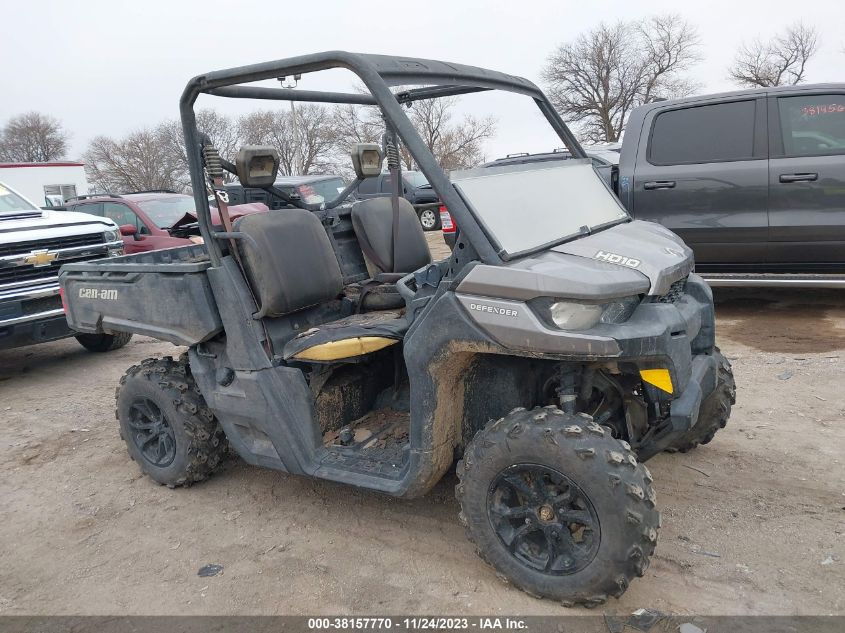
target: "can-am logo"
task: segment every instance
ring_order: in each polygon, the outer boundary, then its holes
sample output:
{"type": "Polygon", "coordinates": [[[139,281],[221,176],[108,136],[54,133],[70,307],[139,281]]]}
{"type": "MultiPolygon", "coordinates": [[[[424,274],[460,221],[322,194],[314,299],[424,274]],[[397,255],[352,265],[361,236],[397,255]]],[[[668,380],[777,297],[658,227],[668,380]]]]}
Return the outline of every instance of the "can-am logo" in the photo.
{"type": "Polygon", "coordinates": [[[513,309],[501,308],[495,306],[475,303],[470,303],[470,309],[472,310],[490,313],[505,316],[514,317],[518,317],[518,311],[513,309]]]}
{"type": "Polygon", "coordinates": [[[83,299],[96,299],[113,301],[118,299],[118,291],[115,289],[80,288],[79,288],[79,297],[83,299]]]}
{"type": "Polygon", "coordinates": [[[641,263],[640,259],[631,258],[624,256],[599,250],[594,257],[596,259],[633,268],[637,268],[641,263]]]}

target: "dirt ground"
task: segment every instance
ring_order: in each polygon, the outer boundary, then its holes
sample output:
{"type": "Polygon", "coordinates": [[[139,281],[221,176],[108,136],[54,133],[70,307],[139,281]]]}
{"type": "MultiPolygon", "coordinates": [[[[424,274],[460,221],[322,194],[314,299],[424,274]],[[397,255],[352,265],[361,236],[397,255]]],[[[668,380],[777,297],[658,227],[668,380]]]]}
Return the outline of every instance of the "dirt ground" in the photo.
{"type": "MultiPolygon", "coordinates": [[[[143,478],[120,441],[113,413],[115,385],[126,368],[144,358],[179,353],[179,348],[138,336],[127,348],[104,355],[92,355],[70,340],[0,353],[0,594],[0,614],[361,614],[372,613],[563,614],[573,612],[548,601],[536,600],[503,583],[475,554],[457,520],[453,473],[421,500],[403,501],[334,484],[285,475],[231,461],[209,481],[189,489],[169,490],[143,478]],[[212,563],[223,565],[222,575],[199,578],[199,567],[212,563]]],[[[718,292],[719,344],[733,362],[738,386],[737,404],[728,427],[710,444],[687,455],[661,455],[650,461],[663,520],[657,552],[645,577],[634,582],[620,601],[611,601],[603,610],[623,614],[645,606],[677,614],[845,614],[845,395],[845,300],[840,292],[718,292]]]]}

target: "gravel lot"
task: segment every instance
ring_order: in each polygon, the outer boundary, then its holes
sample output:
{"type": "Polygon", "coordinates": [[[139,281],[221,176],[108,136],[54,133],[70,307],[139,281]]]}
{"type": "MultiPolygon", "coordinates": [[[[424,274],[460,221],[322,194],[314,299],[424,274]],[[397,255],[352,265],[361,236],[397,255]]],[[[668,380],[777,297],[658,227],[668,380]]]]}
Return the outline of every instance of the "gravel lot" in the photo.
{"type": "MultiPolygon", "coordinates": [[[[402,501],[326,482],[289,476],[231,461],[213,479],[189,489],[168,490],[141,476],[119,439],[113,413],[114,388],[126,367],[147,357],[177,354],[182,350],[138,336],[126,348],[103,356],[86,353],[73,339],[0,353],[0,500],[0,614],[144,614],[461,613],[558,614],[570,612],[551,602],[536,600],[506,585],[476,556],[457,522],[452,473],[422,500],[402,501]],[[208,562],[223,565],[223,574],[203,579],[196,571],[208,562]]],[[[606,604],[606,612],[628,613],[643,606],[680,614],[845,614],[845,441],[843,379],[845,364],[845,301],[840,293],[766,292],[718,293],[719,344],[735,365],[739,399],[728,427],[710,444],[687,455],[661,455],[649,462],[664,519],[657,551],[646,577],[635,582],[621,600],[606,604]]]]}

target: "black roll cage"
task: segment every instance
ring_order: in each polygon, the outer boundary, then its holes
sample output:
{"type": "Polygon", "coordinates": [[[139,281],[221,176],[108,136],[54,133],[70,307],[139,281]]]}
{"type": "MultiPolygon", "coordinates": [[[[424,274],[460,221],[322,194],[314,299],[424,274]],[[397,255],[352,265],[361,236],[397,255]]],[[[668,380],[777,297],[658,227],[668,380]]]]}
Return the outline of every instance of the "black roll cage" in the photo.
{"type": "Polygon", "coordinates": [[[203,170],[201,135],[196,125],[194,105],[200,94],[225,97],[377,106],[401,139],[435,191],[454,217],[464,239],[468,240],[483,263],[496,265],[502,263],[500,256],[419,135],[401,107],[416,101],[493,90],[501,90],[530,96],[575,158],[586,158],[585,152],[542,91],[530,80],[481,68],[426,59],[329,51],[216,71],[194,77],[188,83],[180,99],[180,110],[187,155],[200,229],[213,266],[220,266],[221,248],[214,238],[203,170]],[[326,70],[343,67],[358,76],[371,94],[356,94],[251,86],[242,84],[326,70]],[[419,85],[423,86],[394,94],[389,87],[400,85],[419,85]]]}

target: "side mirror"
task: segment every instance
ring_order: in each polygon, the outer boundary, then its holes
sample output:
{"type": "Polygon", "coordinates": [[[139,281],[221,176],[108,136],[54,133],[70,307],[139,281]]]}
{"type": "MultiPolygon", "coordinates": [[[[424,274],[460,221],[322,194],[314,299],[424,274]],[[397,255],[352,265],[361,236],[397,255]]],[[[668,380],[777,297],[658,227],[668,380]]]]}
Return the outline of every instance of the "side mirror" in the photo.
{"type": "Polygon", "coordinates": [[[119,226],[119,231],[122,236],[137,236],[137,227],[133,224],[124,224],[119,226]]]}
{"type": "Polygon", "coordinates": [[[275,182],[279,167],[280,159],[277,151],[269,146],[244,146],[238,152],[235,159],[236,171],[241,184],[245,187],[263,188],[272,186],[275,182]]]}
{"type": "Polygon", "coordinates": [[[354,145],[351,154],[352,164],[357,177],[360,179],[364,179],[377,176],[381,173],[381,166],[383,158],[381,148],[378,144],[366,143],[359,143],[354,145]]]}

